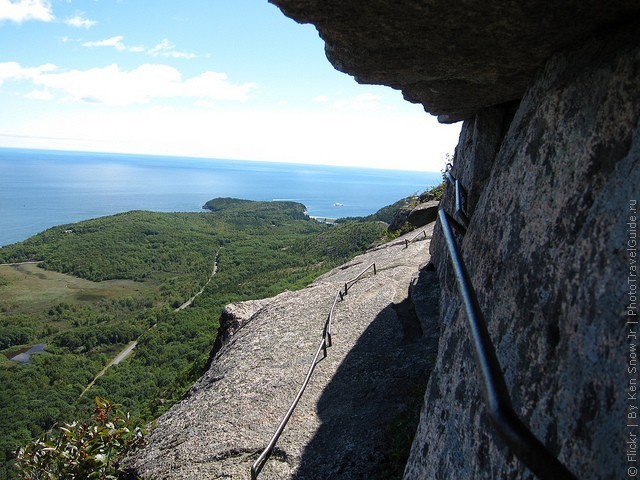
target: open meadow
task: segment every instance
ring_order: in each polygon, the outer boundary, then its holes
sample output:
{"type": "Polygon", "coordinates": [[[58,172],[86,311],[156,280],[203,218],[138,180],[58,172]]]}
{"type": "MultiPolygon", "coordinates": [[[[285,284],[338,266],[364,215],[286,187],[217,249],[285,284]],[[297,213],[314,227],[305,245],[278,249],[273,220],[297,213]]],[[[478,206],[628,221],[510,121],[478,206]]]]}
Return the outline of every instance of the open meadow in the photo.
{"type": "Polygon", "coordinates": [[[0,265],[0,310],[5,313],[35,313],[52,307],[59,303],[82,304],[91,304],[101,301],[108,301],[129,296],[135,297],[149,294],[153,287],[147,284],[130,280],[110,280],[102,282],[96,282],[73,276],[43,269],[36,263],[18,263],[20,264],[0,265]]]}

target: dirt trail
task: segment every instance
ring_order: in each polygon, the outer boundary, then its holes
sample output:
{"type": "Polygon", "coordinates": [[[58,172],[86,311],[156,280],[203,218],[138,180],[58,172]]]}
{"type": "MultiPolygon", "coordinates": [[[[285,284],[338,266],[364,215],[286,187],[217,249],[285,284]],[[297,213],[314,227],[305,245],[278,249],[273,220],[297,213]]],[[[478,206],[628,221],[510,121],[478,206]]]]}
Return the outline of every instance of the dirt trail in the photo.
{"type": "Polygon", "coordinates": [[[218,261],[219,250],[218,250],[215,257],[213,270],[207,281],[197,293],[177,308],[175,310],[176,312],[184,309],[190,306],[197,297],[202,294],[205,289],[209,284],[213,278],[217,271],[218,261]]]}
{"type": "Polygon", "coordinates": [[[102,369],[88,385],[83,391],[80,395],[81,398],[84,394],[92,388],[95,383],[111,366],[116,365],[126,358],[133,350],[137,344],[137,340],[131,342],[113,359],[102,369]]]}
{"type": "MultiPolygon", "coordinates": [[[[139,338],[138,339],[131,342],[113,359],[99,372],[83,391],[80,395],[80,397],[84,396],[86,392],[90,390],[98,379],[112,366],[118,364],[130,355],[137,345],[139,338]]],[[[215,257],[213,270],[207,281],[197,293],[184,303],[174,310],[177,312],[190,306],[197,297],[202,294],[204,290],[208,285],[217,271],[219,249],[215,257]]],[[[156,327],[155,323],[150,329],[156,327]]]]}

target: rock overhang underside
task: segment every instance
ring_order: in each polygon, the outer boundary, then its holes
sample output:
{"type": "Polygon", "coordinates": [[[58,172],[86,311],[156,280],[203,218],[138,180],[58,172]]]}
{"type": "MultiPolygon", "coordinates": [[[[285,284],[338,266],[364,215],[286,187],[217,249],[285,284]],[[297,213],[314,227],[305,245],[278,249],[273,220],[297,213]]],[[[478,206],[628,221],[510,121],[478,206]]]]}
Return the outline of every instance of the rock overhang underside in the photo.
{"type": "Polygon", "coordinates": [[[595,34],[600,30],[614,29],[616,24],[629,21],[640,14],[640,2],[633,0],[606,2],[595,0],[575,0],[550,3],[542,0],[523,1],[505,0],[496,1],[472,0],[452,2],[448,0],[379,0],[366,2],[350,0],[269,0],[285,14],[300,23],[314,24],[325,43],[326,56],[336,69],[351,75],[360,83],[386,85],[401,91],[408,101],[422,104],[426,111],[437,116],[442,123],[451,123],[470,118],[482,108],[520,99],[548,58],[555,52],[595,34]]]}

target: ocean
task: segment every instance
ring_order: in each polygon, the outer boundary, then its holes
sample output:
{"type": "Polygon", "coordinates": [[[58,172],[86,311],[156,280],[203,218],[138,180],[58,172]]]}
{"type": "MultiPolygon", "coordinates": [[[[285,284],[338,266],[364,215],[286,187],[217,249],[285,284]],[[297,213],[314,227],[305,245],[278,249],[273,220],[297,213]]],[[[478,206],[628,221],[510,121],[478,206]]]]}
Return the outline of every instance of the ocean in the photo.
{"type": "Polygon", "coordinates": [[[165,212],[200,212],[205,202],[216,197],[231,197],[262,201],[275,200],[289,200],[303,203],[311,216],[333,218],[368,215],[400,199],[440,183],[441,172],[416,172],[329,166],[138,155],[14,149],[0,148],[0,246],[18,242],[50,227],[131,210],[147,210],[165,212]]]}

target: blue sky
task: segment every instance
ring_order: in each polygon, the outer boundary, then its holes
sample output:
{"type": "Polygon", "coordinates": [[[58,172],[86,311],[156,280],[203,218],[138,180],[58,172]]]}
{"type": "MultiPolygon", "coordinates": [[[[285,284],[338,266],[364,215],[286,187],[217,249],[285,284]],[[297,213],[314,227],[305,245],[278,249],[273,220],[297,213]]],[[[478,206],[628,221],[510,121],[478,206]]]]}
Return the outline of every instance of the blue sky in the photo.
{"type": "Polygon", "coordinates": [[[453,152],[461,125],[441,125],[418,105],[405,102],[399,92],[383,86],[358,85],[350,76],[334,70],[324,55],[324,45],[313,26],[296,24],[265,0],[190,0],[182,2],[161,0],[0,0],[0,146],[151,154],[344,165],[435,171],[442,169],[444,154],[453,152]]]}

